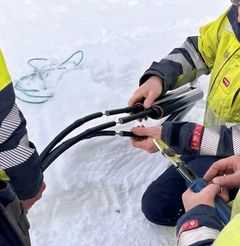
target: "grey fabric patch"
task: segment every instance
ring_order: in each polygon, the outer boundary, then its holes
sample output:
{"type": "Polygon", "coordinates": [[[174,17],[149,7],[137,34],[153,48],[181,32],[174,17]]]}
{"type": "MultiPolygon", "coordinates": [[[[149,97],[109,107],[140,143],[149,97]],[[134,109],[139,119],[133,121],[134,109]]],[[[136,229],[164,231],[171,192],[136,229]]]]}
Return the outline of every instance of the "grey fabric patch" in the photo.
{"type": "Polygon", "coordinates": [[[192,73],[193,69],[192,65],[190,64],[182,53],[177,53],[179,54],[170,54],[163,59],[169,60],[180,63],[182,67],[183,71],[183,81],[182,79],[181,84],[177,84],[177,88],[178,87],[191,81],[192,77],[192,73]]]}
{"type": "Polygon", "coordinates": [[[5,217],[12,226],[17,233],[19,237],[20,237],[23,244],[21,244],[25,246],[29,246],[31,245],[30,240],[29,231],[30,226],[26,216],[24,213],[22,208],[21,207],[20,201],[16,198],[14,201],[7,205],[4,212],[5,217]]]}
{"type": "Polygon", "coordinates": [[[203,60],[202,59],[200,55],[195,49],[193,45],[187,41],[185,41],[182,46],[182,48],[186,49],[190,56],[197,70],[197,74],[196,78],[197,78],[203,74],[208,74],[209,72],[209,70],[207,66],[203,60]]]}

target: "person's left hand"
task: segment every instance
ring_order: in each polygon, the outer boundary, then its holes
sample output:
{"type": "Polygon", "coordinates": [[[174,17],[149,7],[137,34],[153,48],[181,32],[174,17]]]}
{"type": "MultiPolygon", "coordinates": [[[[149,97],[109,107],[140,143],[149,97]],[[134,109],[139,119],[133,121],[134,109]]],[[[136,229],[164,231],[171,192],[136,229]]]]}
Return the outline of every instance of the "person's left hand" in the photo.
{"type": "Polygon", "coordinates": [[[221,187],[228,188],[240,188],[240,156],[234,155],[227,158],[221,159],[213,163],[211,167],[209,169],[204,176],[204,178],[206,181],[214,183],[220,185],[221,187]]]}
{"type": "Polygon", "coordinates": [[[38,193],[32,198],[25,200],[21,200],[21,203],[23,207],[25,213],[27,214],[28,211],[35,203],[37,201],[42,197],[42,194],[46,187],[46,186],[45,182],[43,182],[40,188],[38,193]]]}
{"type": "Polygon", "coordinates": [[[154,153],[160,150],[158,149],[153,141],[154,138],[161,138],[162,126],[146,127],[142,126],[140,127],[133,127],[131,131],[136,135],[140,137],[133,137],[131,138],[131,142],[133,147],[142,149],[150,153],[154,153]]]}
{"type": "Polygon", "coordinates": [[[193,192],[190,188],[185,191],[182,196],[182,198],[184,206],[186,212],[195,207],[202,204],[210,206],[215,207],[215,203],[214,201],[216,196],[220,191],[221,190],[219,185],[213,184],[209,184],[209,185],[202,189],[201,191],[197,193],[193,192]]]}

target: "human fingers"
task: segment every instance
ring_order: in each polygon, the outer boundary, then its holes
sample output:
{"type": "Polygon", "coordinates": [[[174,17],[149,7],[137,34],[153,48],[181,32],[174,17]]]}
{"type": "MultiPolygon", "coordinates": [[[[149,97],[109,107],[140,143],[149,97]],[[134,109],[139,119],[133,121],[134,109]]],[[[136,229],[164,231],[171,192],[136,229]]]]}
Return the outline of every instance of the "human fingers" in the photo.
{"type": "Polygon", "coordinates": [[[136,104],[136,103],[140,101],[145,97],[146,97],[147,93],[145,89],[145,87],[139,87],[134,93],[132,97],[130,98],[128,102],[128,106],[132,106],[136,104]]]}
{"type": "Polygon", "coordinates": [[[214,202],[216,194],[218,194],[220,190],[220,186],[214,184],[210,184],[199,192],[196,193],[191,190],[190,188],[183,193],[182,198],[185,210],[186,211],[188,211],[193,208],[201,204],[202,204],[214,207],[215,206],[215,202],[214,202]]]}
{"type": "Polygon", "coordinates": [[[133,127],[131,130],[135,135],[140,136],[149,136],[147,135],[148,133],[148,128],[143,127],[145,126],[141,126],[139,127],[133,127]]]}
{"type": "Polygon", "coordinates": [[[213,163],[212,165],[205,174],[204,177],[204,178],[206,181],[210,181],[216,176],[217,176],[222,173],[223,175],[227,170],[232,169],[232,167],[231,163],[230,163],[228,158],[224,158],[224,159],[219,160],[213,163]]]}
{"type": "Polygon", "coordinates": [[[239,188],[240,186],[240,170],[238,170],[238,171],[232,174],[226,175],[218,176],[212,179],[212,183],[220,185],[222,187],[234,188],[233,187],[239,188]]]}
{"type": "Polygon", "coordinates": [[[45,182],[43,182],[38,192],[35,196],[31,198],[26,200],[22,200],[21,202],[25,212],[27,214],[29,209],[42,197],[42,193],[43,193],[46,187],[46,186],[45,182]]]}
{"type": "Polygon", "coordinates": [[[182,195],[182,199],[184,207],[186,212],[193,208],[194,207],[198,205],[199,205],[195,198],[196,196],[196,195],[190,188],[186,190],[182,195]]]}
{"type": "Polygon", "coordinates": [[[146,90],[147,94],[146,95],[146,99],[144,101],[144,108],[148,109],[149,108],[150,108],[156,99],[161,95],[163,88],[163,83],[161,79],[157,76],[153,76],[149,78],[146,84],[146,90]]]}
{"type": "Polygon", "coordinates": [[[133,147],[145,150],[146,151],[149,153],[154,153],[158,151],[159,151],[155,144],[154,143],[152,138],[149,137],[145,139],[140,139],[140,140],[136,138],[131,138],[131,142],[133,147]]]}
{"type": "Polygon", "coordinates": [[[207,197],[210,198],[215,198],[215,197],[221,190],[220,185],[212,183],[212,184],[207,185],[207,186],[202,189],[201,194],[202,196],[206,196],[207,199],[207,197]]]}
{"type": "Polygon", "coordinates": [[[161,137],[162,126],[158,126],[148,127],[140,126],[142,127],[136,127],[132,128],[131,132],[132,131],[135,134],[139,136],[148,136],[154,138],[161,137]]]}
{"type": "Polygon", "coordinates": [[[225,174],[230,174],[239,170],[240,170],[240,156],[234,155],[220,160],[219,160],[214,163],[213,164],[206,173],[204,177],[208,182],[216,176],[219,176],[225,174]]]}
{"type": "Polygon", "coordinates": [[[221,187],[220,193],[218,194],[226,203],[229,202],[230,198],[229,197],[229,189],[227,188],[221,187]]]}
{"type": "Polygon", "coordinates": [[[144,101],[144,107],[146,108],[150,108],[155,99],[159,97],[161,95],[163,88],[163,83],[160,77],[156,76],[151,76],[148,80],[135,91],[133,95],[128,102],[128,105],[131,106],[140,101],[144,98],[146,98],[144,101]]]}
{"type": "Polygon", "coordinates": [[[149,91],[148,95],[147,95],[145,100],[144,101],[144,108],[147,109],[151,107],[155,100],[158,96],[158,94],[157,94],[153,91],[149,91]]]}

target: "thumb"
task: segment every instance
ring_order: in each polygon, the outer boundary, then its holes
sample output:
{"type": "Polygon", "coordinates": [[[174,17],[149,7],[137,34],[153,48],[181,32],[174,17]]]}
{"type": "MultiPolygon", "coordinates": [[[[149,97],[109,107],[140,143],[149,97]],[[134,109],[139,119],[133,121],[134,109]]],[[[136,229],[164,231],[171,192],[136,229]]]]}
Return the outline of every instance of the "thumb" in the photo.
{"type": "Polygon", "coordinates": [[[206,194],[206,196],[214,198],[220,191],[221,189],[219,185],[217,184],[209,184],[209,185],[205,187],[202,191],[202,194],[203,192],[205,196],[206,194]]]}
{"type": "Polygon", "coordinates": [[[151,107],[153,103],[156,98],[156,97],[155,93],[151,92],[150,91],[147,97],[144,102],[144,108],[147,109],[151,107]]]}
{"type": "Polygon", "coordinates": [[[148,129],[144,127],[133,127],[131,131],[135,134],[139,136],[148,136],[148,129]]]}

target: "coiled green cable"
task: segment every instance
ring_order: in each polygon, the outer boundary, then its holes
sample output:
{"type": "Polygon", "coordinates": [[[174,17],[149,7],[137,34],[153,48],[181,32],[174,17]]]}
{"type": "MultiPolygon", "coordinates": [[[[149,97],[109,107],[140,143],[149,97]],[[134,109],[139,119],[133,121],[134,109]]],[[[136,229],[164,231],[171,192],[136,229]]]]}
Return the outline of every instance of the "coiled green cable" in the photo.
{"type": "Polygon", "coordinates": [[[28,103],[37,104],[46,102],[49,98],[53,97],[53,93],[48,91],[46,83],[47,78],[53,71],[57,70],[61,70],[63,71],[57,80],[58,83],[66,72],[80,68],[79,67],[82,62],[84,54],[82,50],[78,50],[61,63],[59,64],[52,64],[43,66],[39,68],[32,63],[35,61],[50,61],[50,59],[44,58],[33,58],[27,61],[29,66],[33,68],[33,72],[29,74],[22,77],[14,83],[15,93],[17,98],[22,101],[28,103]],[[39,90],[40,89],[34,89],[28,88],[28,85],[23,85],[24,82],[37,80],[35,79],[41,80],[43,89],[39,90]],[[71,59],[80,53],[80,57],[77,62],[71,59]],[[71,64],[70,68],[67,67],[71,64]]]}

